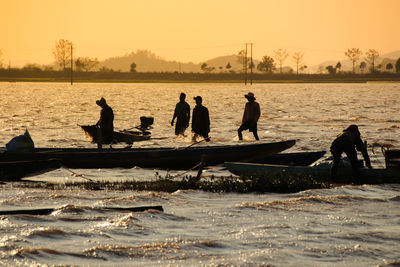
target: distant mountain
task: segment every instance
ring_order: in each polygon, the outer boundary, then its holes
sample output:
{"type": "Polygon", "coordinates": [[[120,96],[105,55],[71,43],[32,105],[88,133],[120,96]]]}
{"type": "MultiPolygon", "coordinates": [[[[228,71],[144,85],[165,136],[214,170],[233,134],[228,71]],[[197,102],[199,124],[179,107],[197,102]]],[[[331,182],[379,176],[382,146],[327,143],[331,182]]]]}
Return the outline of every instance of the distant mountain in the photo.
{"type": "MultiPolygon", "coordinates": [[[[126,55],[109,58],[99,63],[98,68],[104,67],[119,71],[129,72],[131,63],[136,63],[136,71],[141,72],[194,72],[201,72],[201,64],[206,63],[208,68],[213,68],[213,72],[226,72],[231,70],[237,72],[242,72],[242,66],[237,59],[237,55],[231,55],[221,56],[198,63],[187,62],[187,63],[166,60],[147,50],[139,50],[126,55]],[[232,67],[229,69],[225,68],[228,64],[232,67]]],[[[342,64],[341,71],[352,71],[352,64],[350,60],[344,58],[336,61],[333,60],[321,62],[320,64],[309,66],[305,71],[305,73],[316,73],[327,72],[326,67],[332,65],[334,68],[339,61],[342,64]]],[[[377,67],[380,63],[382,66],[382,70],[389,63],[395,64],[396,60],[400,57],[400,51],[395,51],[379,56],[376,62],[377,67]]],[[[357,71],[361,62],[366,60],[364,56],[356,63],[357,71]]],[[[284,73],[294,69],[286,65],[283,69],[284,73]]],[[[254,60],[255,67],[252,72],[257,72],[256,67],[260,61],[258,60],[254,60]]],[[[274,71],[278,72],[279,70],[274,71]]]]}
{"type": "Polygon", "coordinates": [[[151,52],[146,50],[138,50],[138,51],[127,54],[123,56],[113,57],[100,62],[99,68],[105,67],[118,71],[129,72],[131,64],[136,63],[136,72],[172,72],[176,71],[195,72],[199,72],[201,67],[197,64],[191,63],[182,63],[175,61],[168,61],[161,58],[157,56],[151,52]]]}
{"type": "Polygon", "coordinates": [[[385,54],[380,56],[380,58],[396,59],[396,60],[400,58],[400,49],[399,51],[395,51],[388,53],[385,54]]]}
{"type": "MultiPolygon", "coordinates": [[[[118,71],[129,72],[131,63],[136,63],[136,72],[173,72],[177,71],[184,72],[201,72],[201,64],[206,63],[208,68],[214,68],[213,72],[225,72],[230,70],[237,71],[242,71],[242,65],[237,60],[237,55],[230,55],[217,57],[197,64],[191,62],[185,63],[174,61],[169,61],[157,56],[152,52],[145,50],[139,50],[135,52],[121,56],[109,58],[99,63],[98,68],[104,67],[118,71]],[[229,69],[225,68],[228,64],[232,67],[229,69]]],[[[254,61],[255,67],[258,63],[258,61],[254,61]]]]}

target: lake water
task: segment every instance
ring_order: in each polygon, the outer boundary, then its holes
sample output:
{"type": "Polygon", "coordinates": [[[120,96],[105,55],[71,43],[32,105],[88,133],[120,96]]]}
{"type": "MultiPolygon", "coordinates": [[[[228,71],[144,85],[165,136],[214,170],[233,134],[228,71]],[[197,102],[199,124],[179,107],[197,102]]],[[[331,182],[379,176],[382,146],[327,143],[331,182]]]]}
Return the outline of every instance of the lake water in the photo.
{"type": "MultiPolygon", "coordinates": [[[[400,265],[400,185],[374,185],[346,186],[329,189],[309,190],[291,194],[268,193],[264,194],[211,193],[200,191],[178,191],[173,193],[122,191],[53,190],[22,188],[13,183],[0,184],[0,210],[57,207],[52,215],[42,216],[15,215],[0,217],[0,265],[44,265],[125,266],[129,265],[216,266],[236,265],[245,266],[261,265],[278,266],[390,266],[400,265]],[[105,206],[139,206],[144,205],[163,205],[164,212],[127,213],[104,210],[105,206]]],[[[78,125],[95,124],[101,110],[94,102],[104,96],[115,112],[115,129],[126,129],[138,125],[140,116],[154,116],[153,140],[137,143],[133,146],[157,147],[162,146],[185,147],[192,143],[189,129],[186,137],[176,137],[170,123],[180,92],[186,92],[188,104],[194,107],[194,96],[201,95],[205,106],[209,109],[211,121],[211,143],[197,145],[238,144],[236,131],[239,126],[246,101],[243,95],[250,91],[254,92],[262,112],[258,128],[261,142],[297,139],[297,144],[288,152],[327,150],[335,136],[351,123],[359,125],[362,136],[371,145],[378,143],[400,147],[400,83],[334,84],[257,84],[247,87],[241,84],[110,84],[81,83],[72,85],[57,83],[0,83],[0,146],[4,146],[12,138],[28,129],[37,147],[93,147],[78,125]]],[[[166,170],[118,169],[72,170],[94,180],[147,180],[166,175],[166,170]]],[[[66,169],[59,169],[30,179],[54,182],[69,182],[81,180],[66,169]]],[[[381,168],[384,164],[380,146],[369,146],[369,152],[373,166],[381,168]]],[[[219,167],[205,170],[204,175],[230,176],[228,172],[219,167]]],[[[244,143],[256,142],[249,132],[244,132],[244,143]]],[[[178,175],[183,172],[171,171],[169,175],[178,175]]]]}

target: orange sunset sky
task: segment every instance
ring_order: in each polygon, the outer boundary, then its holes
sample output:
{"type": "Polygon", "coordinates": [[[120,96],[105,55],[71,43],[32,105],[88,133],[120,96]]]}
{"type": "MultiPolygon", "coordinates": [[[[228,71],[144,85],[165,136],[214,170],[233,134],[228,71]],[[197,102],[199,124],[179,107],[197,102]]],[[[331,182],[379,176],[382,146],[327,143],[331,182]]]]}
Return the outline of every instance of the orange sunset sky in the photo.
{"type": "Polygon", "coordinates": [[[381,54],[400,50],[400,0],[253,0],[74,0],[0,0],[0,48],[3,65],[22,66],[28,63],[50,64],[54,60],[52,52],[58,39],[66,39],[72,41],[76,48],[75,57],[96,57],[100,60],[115,56],[119,56],[140,49],[146,49],[165,59],[198,63],[218,56],[235,54],[244,47],[244,43],[254,43],[254,58],[259,59],[265,55],[273,56],[273,51],[282,47],[291,52],[304,52],[304,62],[308,65],[317,64],[327,60],[342,60],[346,49],[353,47],[359,48],[364,52],[371,48],[376,49],[381,54]]]}

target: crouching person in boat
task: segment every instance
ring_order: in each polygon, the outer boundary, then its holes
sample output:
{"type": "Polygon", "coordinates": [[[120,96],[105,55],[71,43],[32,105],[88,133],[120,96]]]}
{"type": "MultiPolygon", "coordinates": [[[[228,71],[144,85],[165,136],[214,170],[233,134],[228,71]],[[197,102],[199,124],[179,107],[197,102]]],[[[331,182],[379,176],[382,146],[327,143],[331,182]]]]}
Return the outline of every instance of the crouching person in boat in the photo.
{"type": "Polygon", "coordinates": [[[247,129],[251,132],[252,132],[256,140],[260,140],[259,139],[257,131],[257,123],[261,113],[259,103],[255,102],[256,98],[252,92],[247,93],[249,94],[244,95],[246,99],[247,97],[248,102],[246,103],[241,125],[239,129],[238,130],[238,136],[239,140],[243,139],[242,135],[242,131],[247,129]]]}
{"type": "Polygon", "coordinates": [[[99,129],[97,136],[97,140],[98,148],[101,148],[103,143],[106,144],[110,144],[110,147],[111,146],[113,139],[113,124],[114,116],[113,111],[111,107],[107,105],[106,101],[104,98],[100,98],[102,99],[96,101],[96,104],[100,106],[102,108],[100,114],[100,118],[96,125],[99,129]]]}
{"type": "Polygon", "coordinates": [[[343,131],[332,143],[330,150],[333,156],[333,163],[331,171],[331,178],[335,180],[341,158],[341,154],[344,152],[347,156],[350,161],[352,168],[353,173],[353,177],[356,183],[360,183],[360,173],[358,164],[357,155],[356,149],[362,153],[363,157],[368,168],[372,168],[366,146],[364,144],[361,138],[359,130],[357,125],[351,125],[343,131]]]}
{"type": "Polygon", "coordinates": [[[202,136],[206,142],[210,141],[210,139],[208,135],[210,131],[210,124],[209,113],[208,109],[204,106],[202,104],[202,98],[201,96],[198,96],[194,97],[195,102],[196,100],[196,105],[193,110],[192,119],[192,132],[194,133],[193,140],[195,143],[197,136],[202,136]]]}

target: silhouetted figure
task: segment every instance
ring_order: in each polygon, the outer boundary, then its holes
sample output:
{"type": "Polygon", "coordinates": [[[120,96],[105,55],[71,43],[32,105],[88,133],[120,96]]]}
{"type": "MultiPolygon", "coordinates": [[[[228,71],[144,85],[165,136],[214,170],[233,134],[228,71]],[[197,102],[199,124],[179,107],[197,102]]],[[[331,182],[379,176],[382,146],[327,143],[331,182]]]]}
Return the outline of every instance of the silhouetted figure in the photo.
{"type": "Polygon", "coordinates": [[[362,153],[363,157],[368,168],[372,168],[366,147],[361,139],[359,130],[357,125],[351,125],[343,131],[332,143],[330,150],[333,156],[333,163],[331,171],[331,178],[335,180],[341,158],[341,154],[344,152],[347,156],[350,161],[352,167],[353,173],[353,177],[358,184],[360,181],[360,176],[356,149],[362,153]]]}
{"type": "Polygon", "coordinates": [[[243,140],[242,132],[243,130],[247,130],[248,129],[251,133],[252,132],[256,140],[260,140],[259,139],[257,131],[257,123],[261,113],[259,103],[255,102],[256,98],[255,98],[253,93],[249,92],[248,94],[244,95],[246,99],[247,97],[248,102],[246,103],[241,125],[238,130],[238,134],[239,140],[243,140]]]}
{"type": "Polygon", "coordinates": [[[175,126],[175,134],[178,135],[184,135],[184,133],[186,129],[189,125],[190,117],[190,108],[189,104],[185,101],[186,96],[185,93],[181,93],[180,96],[180,102],[177,103],[175,109],[173,117],[171,122],[171,126],[173,126],[175,118],[177,119],[175,126]]]}
{"type": "Polygon", "coordinates": [[[196,137],[199,135],[205,138],[206,141],[210,141],[208,135],[210,131],[210,122],[208,109],[202,105],[202,98],[201,96],[197,96],[193,98],[196,102],[196,105],[193,110],[192,119],[192,132],[194,132],[193,141],[195,141],[196,137]]]}
{"type": "Polygon", "coordinates": [[[100,98],[102,99],[96,101],[96,104],[100,106],[102,109],[101,108],[100,118],[96,125],[100,128],[100,137],[98,137],[98,147],[101,148],[101,143],[108,144],[112,144],[113,138],[113,124],[114,116],[113,111],[111,107],[107,105],[106,101],[104,98],[100,98]]]}

